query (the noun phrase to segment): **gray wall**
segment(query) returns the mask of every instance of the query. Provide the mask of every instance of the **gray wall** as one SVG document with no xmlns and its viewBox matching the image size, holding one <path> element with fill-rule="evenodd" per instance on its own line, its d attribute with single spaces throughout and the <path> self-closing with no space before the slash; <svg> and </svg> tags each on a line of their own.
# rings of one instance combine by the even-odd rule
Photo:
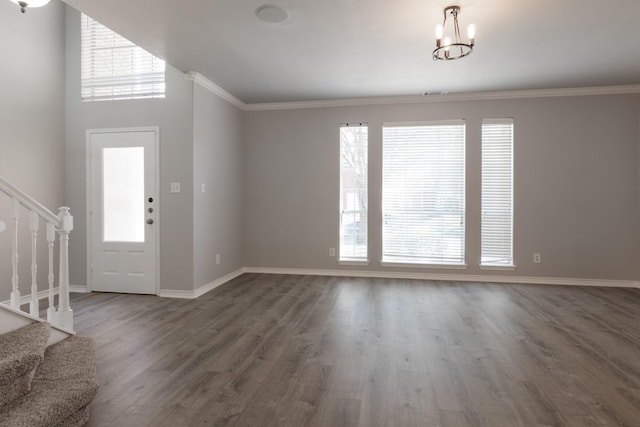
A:
<svg viewBox="0 0 640 427">
<path fill-rule="evenodd" d="M 66 18 L 66 90 L 66 163 L 65 195 L 75 220 L 70 256 L 72 261 L 70 281 L 72 285 L 86 285 L 87 236 L 86 199 L 86 129 L 160 126 L 160 241 L 161 289 L 192 290 L 193 286 L 193 112 L 193 83 L 185 81 L 182 73 L 167 65 L 166 76 L 166 99 L 118 101 L 80 102 L 80 14 L 71 7 L 67 7 Z M 182 191 L 178 194 L 170 194 L 170 182 L 180 182 Z"/>
<path fill-rule="evenodd" d="M 160 126 L 161 190 L 161 289 L 192 290 L 242 266 L 334 269 L 365 268 L 340 266 L 328 254 L 328 247 L 338 247 L 338 125 L 344 122 L 369 122 L 370 128 L 370 270 L 389 270 L 379 266 L 381 211 L 382 122 L 463 118 L 467 120 L 467 274 L 482 274 L 478 267 L 480 239 L 480 122 L 484 117 L 514 117 L 516 125 L 515 162 L 515 274 L 525 276 L 624 279 L 639 280 L 640 234 L 640 97 L 636 95 L 438 103 L 251 112 L 243 113 L 195 84 L 185 81 L 181 72 L 167 67 L 167 99 L 84 103 L 80 101 L 79 13 L 55 0 L 49 6 L 20 14 L 12 2 L 0 2 L 0 53 L 3 58 L 0 79 L 5 82 L 0 99 L 2 139 L 0 143 L 0 173 L 53 210 L 63 204 L 71 205 L 76 227 L 71 238 L 71 285 L 86 285 L 86 129 L 147 126 Z M 10 288 L 9 232 L 0 233 L 0 300 L 8 299 Z M 24 222 L 21 237 L 21 293 L 29 293 L 27 231 Z M 9 203 L 0 200 L 0 220 L 9 220 Z M 169 182 L 182 182 L 182 194 L 170 194 Z M 541 252 L 543 264 L 532 264 L 532 252 Z M 45 283 L 45 268 L 41 267 L 39 283 Z M 40 266 L 46 265 L 41 243 Z M 221 265 L 215 265 L 215 254 L 221 254 Z M 199 192 L 204 181 L 206 193 Z"/>
<path fill-rule="evenodd" d="M 39 9 L 31 9 L 25 14 L 21 14 L 17 5 L 8 1 L 0 1 L 0 79 L 2 83 L 0 101 L 0 129 L 2 133 L 0 140 L 0 176 L 4 177 L 54 211 L 63 204 L 64 186 L 64 6 L 57 0 Z M 8 299 L 11 288 L 10 233 L 8 229 L 0 235 L 0 302 Z M 30 275 L 29 271 L 31 252 L 28 245 L 28 218 L 23 210 L 19 247 L 20 261 L 20 287 L 22 295 L 30 292 Z M 46 284 L 46 258 L 44 231 L 41 231 L 39 258 L 40 266 L 39 283 Z M 10 202 L 0 195 L 0 220 L 9 222 L 11 214 Z"/>
<path fill-rule="evenodd" d="M 194 289 L 202 286 L 218 278 L 243 266 L 243 237 L 242 194 L 243 188 L 242 111 L 197 84 L 194 87 L 193 147 L 194 213 L 193 229 L 194 241 Z M 216 254 L 220 254 L 220 265 L 215 264 Z M 204 182 L 205 192 L 201 192 L 201 186 Z"/>
<path fill-rule="evenodd" d="M 465 119 L 467 124 L 466 175 L 467 238 L 466 245 L 467 271 L 455 273 L 496 275 L 501 273 L 480 271 L 480 228 L 481 122 L 482 118 L 511 117 L 515 118 L 515 210 L 514 255 L 518 270 L 501 274 L 526 276 L 638 280 L 640 255 L 638 162 L 640 98 L 636 95 L 436 103 L 249 112 L 245 113 L 245 264 L 254 267 L 338 269 L 336 258 L 328 258 L 328 247 L 338 247 L 338 222 L 339 160 L 338 127 L 343 122 L 369 122 L 369 150 L 370 270 L 396 270 L 380 267 L 381 239 L 382 122 L 454 119 Z M 541 252 L 542 264 L 532 264 L 532 252 Z M 421 269 L 412 271 L 447 273 L 451 270 Z"/>
</svg>

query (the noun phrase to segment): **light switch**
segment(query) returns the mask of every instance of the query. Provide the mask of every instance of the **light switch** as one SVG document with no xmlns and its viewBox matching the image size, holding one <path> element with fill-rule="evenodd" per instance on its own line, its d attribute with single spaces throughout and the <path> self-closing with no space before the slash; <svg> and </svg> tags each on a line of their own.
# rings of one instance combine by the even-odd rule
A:
<svg viewBox="0 0 640 427">
<path fill-rule="evenodd" d="M 205 183 L 203 183 L 205 182 L 201 183 L 201 193 L 205 193 L 206 191 L 205 187 Z"/>
<path fill-rule="evenodd" d="M 172 182 L 170 185 L 170 192 L 173 193 L 180 193 L 181 191 L 181 186 L 180 182 Z"/>
</svg>

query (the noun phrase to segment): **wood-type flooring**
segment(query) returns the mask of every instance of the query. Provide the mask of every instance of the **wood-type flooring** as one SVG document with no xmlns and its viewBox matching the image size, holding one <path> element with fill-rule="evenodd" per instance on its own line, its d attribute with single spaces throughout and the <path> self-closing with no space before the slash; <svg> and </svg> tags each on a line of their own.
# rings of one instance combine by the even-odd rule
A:
<svg viewBox="0 0 640 427">
<path fill-rule="evenodd" d="M 331 277 L 246 274 L 194 300 L 102 293 L 72 295 L 77 334 L 96 338 L 100 392 L 91 407 L 91 426 L 332 426 L 492 426 L 640 426 L 640 289 L 496 284 Z"/>
</svg>

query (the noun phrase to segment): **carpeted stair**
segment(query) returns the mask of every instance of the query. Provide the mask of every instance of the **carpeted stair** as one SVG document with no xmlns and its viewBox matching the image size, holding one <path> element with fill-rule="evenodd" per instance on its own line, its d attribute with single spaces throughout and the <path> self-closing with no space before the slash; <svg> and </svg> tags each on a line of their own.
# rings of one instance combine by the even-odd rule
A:
<svg viewBox="0 0 640 427">
<path fill-rule="evenodd" d="M 73 336 L 46 348 L 51 328 L 47 323 L 36 322 L 17 330 L 0 336 L 0 427 L 10 427 L 81 426 L 87 423 L 89 416 L 88 406 L 97 393 L 98 387 L 95 363 L 94 342 L 89 338 Z"/>
</svg>

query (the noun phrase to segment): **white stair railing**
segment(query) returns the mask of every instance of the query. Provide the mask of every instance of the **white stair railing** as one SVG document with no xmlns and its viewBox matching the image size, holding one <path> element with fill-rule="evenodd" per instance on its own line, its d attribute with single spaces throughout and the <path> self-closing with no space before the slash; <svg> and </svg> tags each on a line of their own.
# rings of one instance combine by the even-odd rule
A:
<svg viewBox="0 0 640 427">
<path fill-rule="evenodd" d="M 51 323 L 73 332 L 73 312 L 69 304 L 69 265 L 68 254 L 69 234 L 73 228 L 73 220 L 68 207 L 60 207 L 57 215 L 52 212 L 35 200 L 18 189 L 4 178 L 0 177 L 0 192 L 12 199 L 12 254 L 11 261 L 12 265 L 10 305 L 15 309 L 19 310 L 23 302 L 21 298 L 19 287 L 19 259 L 18 252 L 20 213 L 22 206 L 29 211 L 29 227 L 31 246 L 31 294 L 29 300 L 29 313 L 33 316 L 39 317 L 39 305 L 37 275 L 38 270 L 37 261 L 37 240 L 40 218 L 46 225 L 46 238 L 48 250 L 48 297 L 47 320 Z M 59 237 L 59 261 L 58 284 L 59 302 L 57 310 L 54 304 L 55 287 L 54 264 L 54 249 L 56 232 Z"/>
</svg>

